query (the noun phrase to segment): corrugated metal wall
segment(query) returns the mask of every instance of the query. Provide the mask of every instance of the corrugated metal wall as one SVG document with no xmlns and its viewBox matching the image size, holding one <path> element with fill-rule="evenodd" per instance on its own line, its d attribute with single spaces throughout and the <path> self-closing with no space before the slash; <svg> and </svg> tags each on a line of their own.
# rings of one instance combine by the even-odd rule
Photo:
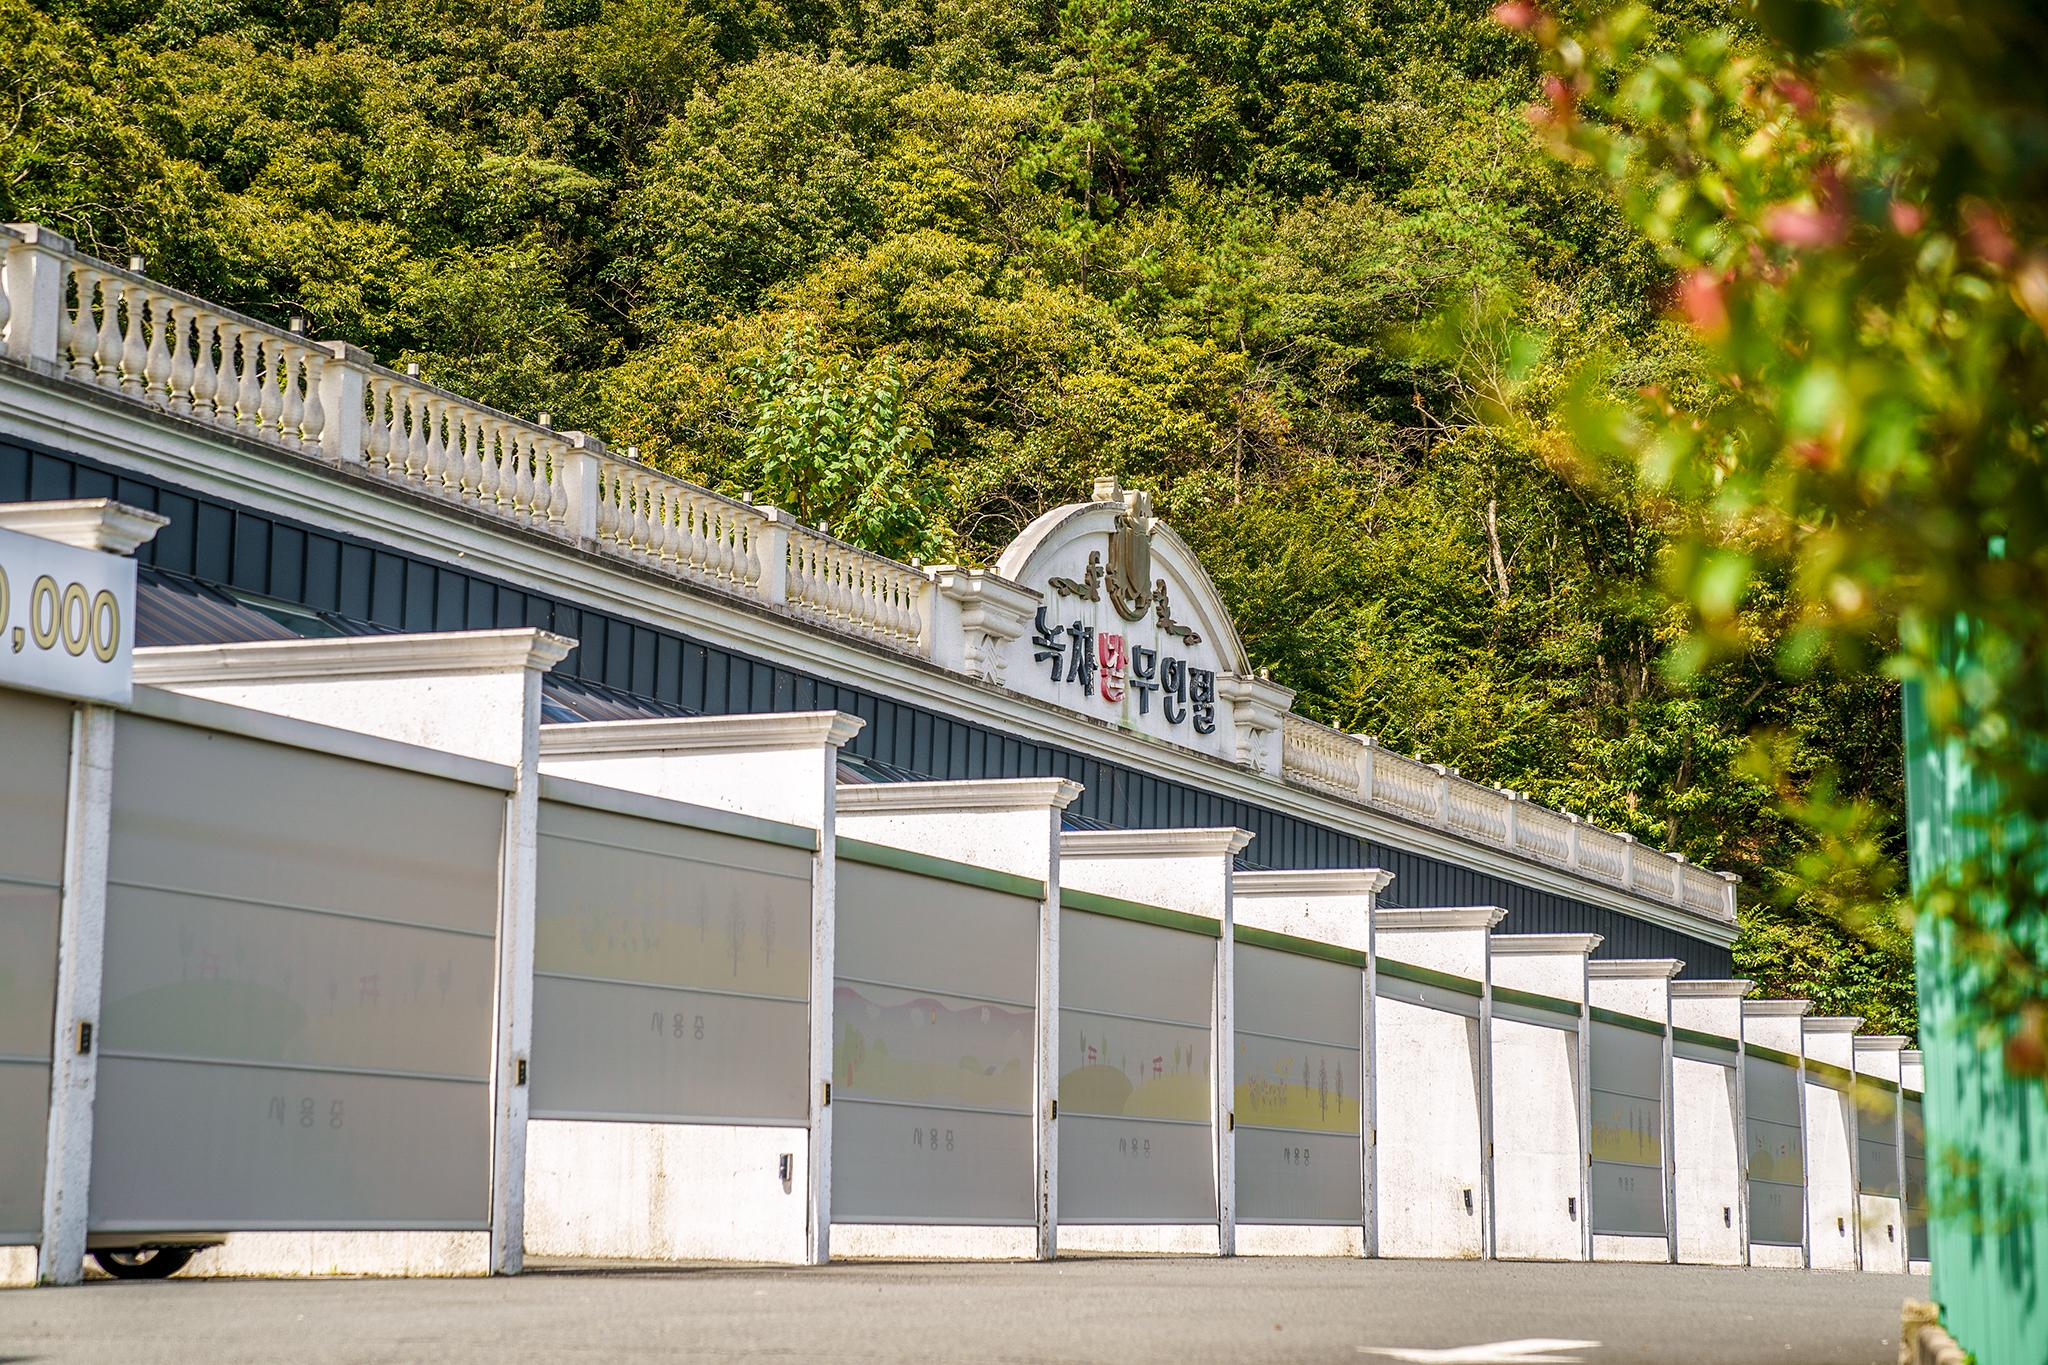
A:
<svg viewBox="0 0 2048 1365">
<path fill-rule="evenodd" d="M 1724 977 L 1733 973 L 1728 949 L 1612 910 L 1356 837 L 1301 819 L 1061 748 L 1022 740 L 857 689 L 775 666 L 550 596 L 107 469 L 87 459 L 11 442 L 0 444 L 0 502 L 108 496 L 164 514 L 171 521 L 139 557 L 147 563 L 233 588 L 410 632 L 525 626 L 548 628 L 581 643 L 555 671 L 709 714 L 840 708 L 868 722 L 851 747 L 861 756 L 944 779 L 1059 775 L 1085 785 L 1075 812 L 1088 820 L 1131 829 L 1237 825 L 1258 835 L 1247 856 L 1257 865 L 1274 868 L 1383 867 L 1397 876 L 1384 901 L 1405 907 L 1496 905 L 1511 911 L 1503 932 L 1595 932 L 1607 936 L 1597 956 L 1682 958 L 1686 977 Z"/>
</svg>

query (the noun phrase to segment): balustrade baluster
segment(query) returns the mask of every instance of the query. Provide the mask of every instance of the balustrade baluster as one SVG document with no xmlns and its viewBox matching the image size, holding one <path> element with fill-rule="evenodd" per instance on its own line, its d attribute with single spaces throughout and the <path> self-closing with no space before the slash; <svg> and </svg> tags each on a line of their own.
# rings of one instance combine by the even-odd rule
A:
<svg viewBox="0 0 2048 1365">
<path fill-rule="evenodd" d="M 302 386 L 306 376 L 304 348 L 294 343 L 274 343 L 280 347 L 283 384 L 279 434 L 284 444 L 295 448 L 300 445 L 305 406 Z"/>
<path fill-rule="evenodd" d="M 98 339 L 95 355 L 95 375 L 98 383 L 107 387 L 117 387 L 120 382 L 120 360 L 123 343 L 121 332 L 120 306 L 122 291 L 114 277 L 102 274 L 98 276 L 100 313 L 97 335 Z"/>
<path fill-rule="evenodd" d="M 327 418 L 322 391 L 324 384 L 324 371 L 331 358 L 309 347 L 300 351 L 300 369 L 304 382 L 304 403 L 299 419 L 302 442 L 305 447 L 316 451 L 322 448 Z"/>
<path fill-rule="evenodd" d="M 119 387 L 129 394 L 139 396 L 144 392 L 147 351 L 144 301 L 144 291 L 134 283 L 123 282 L 119 289 L 120 311 L 122 323 L 121 344 L 115 362 L 119 377 Z"/>
<path fill-rule="evenodd" d="M 260 348 L 259 389 L 256 413 L 258 428 L 265 437 L 278 435 L 283 406 L 282 383 L 279 370 L 282 357 L 280 344 L 274 339 L 255 332 L 254 337 Z"/>
<path fill-rule="evenodd" d="M 169 300 L 153 296 L 148 299 L 150 328 L 148 343 L 143 362 L 143 385 L 148 400 L 161 407 L 171 407 L 174 394 L 172 371 L 174 360 L 171 330 L 173 323 L 173 306 Z"/>
<path fill-rule="evenodd" d="M 68 355 L 72 377 L 76 379 L 92 379 L 97 338 L 92 318 L 93 273 L 83 267 L 68 272 L 76 303 L 65 314 L 60 326 L 59 359 Z"/>
<path fill-rule="evenodd" d="M 193 318 L 190 384 L 190 404 L 193 415 L 202 420 L 214 420 L 214 399 L 217 382 L 217 365 L 214 355 L 214 323 L 205 313 L 195 311 Z"/>
<path fill-rule="evenodd" d="M 420 477 L 427 491 L 437 494 L 445 492 L 448 459 L 447 432 L 444 401 L 431 392 L 423 391 L 420 412 L 423 428 L 423 465 Z"/>
<path fill-rule="evenodd" d="M 390 431 L 385 407 L 390 398 L 390 385 L 373 374 L 367 378 L 364 386 L 366 415 L 363 431 L 364 463 L 374 473 L 386 473 L 390 446 Z"/>
<path fill-rule="evenodd" d="M 451 494 L 472 499 L 481 498 L 482 466 L 485 455 L 482 426 L 480 415 L 464 406 L 450 402 L 450 422 L 456 456 L 451 476 Z"/>
<path fill-rule="evenodd" d="M 427 475 L 428 451 L 426 393 L 409 383 L 402 388 L 403 409 L 405 424 L 401 446 L 403 457 L 400 471 L 406 480 L 424 482 Z"/>
<path fill-rule="evenodd" d="M 236 425 L 256 425 L 259 421 L 260 386 L 257 335 L 251 328 L 239 325 L 235 328 L 237 336 L 237 384 L 235 408 Z"/>
<path fill-rule="evenodd" d="M 167 378 L 168 400 L 171 411 L 179 413 L 193 413 L 197 407 L 196 382 L 201 367 L 197 365 L 193 339 L 195 309 L 189 306 L 167 305 L 166 314 L 170 329 L 170 364 Z"/>
</svg>

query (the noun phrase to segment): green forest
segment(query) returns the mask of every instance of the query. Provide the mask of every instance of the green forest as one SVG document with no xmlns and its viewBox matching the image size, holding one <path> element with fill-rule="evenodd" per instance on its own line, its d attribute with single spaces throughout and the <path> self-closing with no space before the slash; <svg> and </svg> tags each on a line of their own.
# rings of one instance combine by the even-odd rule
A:
<svg viewBox="0 0 2048 1365">
<path fill-rule="evenodd" d="M 1695 513 L 1578 452 L 1571 417 L 1590 389 L 1711 401 L 1704 359 L 1674 309 L 1674 279 L 1594 174 L 1550 155 L 1528 113 L 1544 89 L 1539 46 L 1470 0 L 363 0 L 0 0 L 0 219 L 39 221 L 182 288 L 343 340 L 503 408 L 594 432 L 690 479 L 777 502 L 879 551 L 984 563 L 1037 512 L 1082 495 L 1099 472 L 1144 489 L 1218 576 L 1254 659 L 1298 692 L 1298 710 L 1744 877 L 1740 973 L 1885 1032 L 1914 1031 L 1912 962 L 1893 910 L 1844 912 L 1902 875 L 1897 687 L 1803 649 L 1789 585 L 1754 584 L 1729 626 L 1740 645 L 1708 668 L 1684 667 L 1685 618 L 1668 589 Z M 1650 48 L 1742 17 L 1715 0 L 1675 0 L 1656 10 Z M 1855 849 L 1866 876 L 1852 889 L 1819 876 L 1822 844 Z"/>
</svg>

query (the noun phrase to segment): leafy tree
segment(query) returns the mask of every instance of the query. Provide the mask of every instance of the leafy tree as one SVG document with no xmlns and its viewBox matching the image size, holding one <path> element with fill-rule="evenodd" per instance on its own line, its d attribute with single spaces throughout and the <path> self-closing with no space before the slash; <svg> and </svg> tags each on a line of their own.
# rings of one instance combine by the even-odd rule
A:
<svg viewBox="0 0 2048 1365">
<path fill-rule="evenodd" d="M 820 354 L 815 335 L 786 335 L 773 358 L 741 375 L 753 398 L 753 423 L 745 443 L 742 477 L 769 501 L 789 509 L 803 522 L 827 525 L 841 537 L 884 554 L 905 558 L 929 554 L 943 543 L 936 520 L 937 494 L 920 476 L 916 461 L 930 446 L 930 433 L 907 402 L 900 368 L 888 357 L 862 364 L 851 357 Z"/>
</svg>

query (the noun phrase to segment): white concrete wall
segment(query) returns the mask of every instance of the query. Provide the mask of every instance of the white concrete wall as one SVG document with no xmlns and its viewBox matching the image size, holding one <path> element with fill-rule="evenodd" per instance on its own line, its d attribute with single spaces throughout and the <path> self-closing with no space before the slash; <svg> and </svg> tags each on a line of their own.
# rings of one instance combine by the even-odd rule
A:
<svg viewBox="0 0 2048 1365">
<path fill-rule="evenodd" d="M 1745 1263 L 1747 1244 L 1747 1184 L 1743 1169 L 1744 1149 L 1740 1052 L 1732 1052 L 1725 1066 L 1677 1056 L 1673 1058 L 1673 1182 L 1678 1262 L 1689 1264 L 1738 1265 Z M 1671 988 L 1671 1022 L 1675 1026 L 1730 1039 L 1740 1046 L 1742 1035 L 1742 998 L 1754 984 L 1740 979 L 1724 981 L 1675 981 Z"/>
<path fill-rule="evenodd" d="M 1742 1149 L 1738 1069 L 1677 1056 L 1673 1061 L 1672 1088 L 1674 1144 L 1673 1177 L 1678 1262 L 1686 1264 L 1742 1265 L 1746 1240 L 1742 1214 L 1746 1187 L 1742 1175 Z"/>
<path fill-rule="evenodd" d="M 461 1274 L 518 1272 L 523 1258 L 524 1167 L 528 1092 L 520 1073 L 530 1052 L 536 875 L 541 676 L 569 653 L 575 642 L 540 630 L 510 630 L 300 640 L 136 650 L 135 681 L 202 698 L 511 766 L 519 776 L 507 812 L 498 937 L 498 972 L 494 1047 L 491 1230 L 480 1242 L 469 1233 L 403 1232 L 299 1235 L 294 1233 L 232 1234 L 224 1248 L 196 1259 L 184 1274 Z"/>
<path fill-rule="evenodd" d="M 1491 1186 L 1486 1155 L 1491 1105 L 1484 996 L 1477 1020 L 1382 996 L 1376 1003 L 1375 1146 L 1376 1205 L 1374 1211 L 1377 1254 L 1389 1257 L 1472 1259 L 1488 1256 Z M 1493 907 L 1416 910 L 1381 908 L 1375 912 L 1375 960 L 1389 960 L 1464 977 L 1486 987 L 1489 980 L 1489 938 L 1507 912 Z"/>
<path fill-rule="evenodd" d="M 1367 1255 L 1364 1228 L 1267 1224 L 1239 1222 L 1236 1229 L 1236 1255 L 1243 1257 L 1360 1257 Z"/>
<path fill-rule="evenodd" d="M 1057 1145 L 1050 1115 L 1057 1074 L 1057 985 L 1061 811 L 1082 793 L 1080 785 L 1058 777 L 977 781 L 848 785 L 838 789 L 836 827 L 841 836 L 1028 878 L 1047 887 L 1039 912 L 1034 1079 L 1034 1185 L 1037 1227 L 833 1224 L 831 1236 L 835 1256 L 857 1259 L 1048 1259 L 1057 1253 L 1058 1232 L 1052 1216 L 1057 1174 Z"/>
<path fill-rule="evenodd" d="M 715 1259 L 820 1263 L 830 1254 L 823 1209 L 829 1190 L 829 1114 L 820 1100 L 830 1069 L 835 802 L 838 750 L 862 728 L 860 719 L 833 711 L 542 726 L 539 757 L 542 773 L 800 826 L 819 832 L 812 867 L 812 958 L 808 1128 L 549 1120 L 530 1123 L 526 1249 L 540 1256 L 609 1259 Z M 785 1154 L 795 1167 L 787 1184 L 779 1176 Z"/>
<path fill-rule="evenodd" d="M 1211 1115 L 1218 1218 L 1215 1224 L 1060 1224 L 1056 1230 L 1059 1250 L 1092 1254 L 1235 1254 L 1235 1142 L 1229 1117 L 1235 1089 L 1232 1011 L 1234 893 L 1233 860 L 1254 838 L 1249 832 L 1235 828 L 1070 832 L 1060 835 L 1059 886 L 1215 920 L 1219 925 L 1212 1024 Z M 1057 1182 L 1052 1189 L 1052 1208 L 1057 1209 Z M 1053 1143 L 1057 1145 L 1057 1120 L 1053 1120 Z"/>
<path fill-rule="evenodd" d="M 1535 992 L 1578 1005 L 1578 1023 L 1559 1015 L 1563 1028 L 1538 1026 L 1495 1015 L 1492 1019 L 1492 1122 L 1495 1254 L 1499 1259 L 1582 1260 L 1590 1253 L 1586 1220 L 1585 1113 L 1582 1070 L 1588 954 L 1602 941 L 1599 935 L 1494 935 L 1491 942 L 1490 972 L 1493 986 Z"/>
<path fill-rule="evenodd" d="M 38 1247 L 26 1245 L 0 1245 L 0 1289 L 29 1287 L 37 1282 Z"/>
<path fill-rule="evenodd" d="M 1499 1259 L 1576 1260 L 1583 1258 L 1582 1175 L 1578 1034 L 1495 1017 L 1492 1023 L 1495 1203 L 1495 1254 Z"/>
<path fill-rule="evenodd" d="M 802 1128 L 534 1120 L 528 1126 L 526 1249 L 531 1256 L 629 1260 L 725 1260 L 803 1264 L 808 1259 L 809 1189 L 808 1131 Z M 791 1172 L 788 1182 L 780 1176 L 785 1156 Z"/>
<path fill-rule="evenodd" d="M 1805 1086 L 1809 1262 L 1811 1269 L 1850 1271 L 1858 1269 L 1860 1221 L 1855 1170 L 1855 1112 L 1849 1093 L 1808 1080 Z M 1849 1069 L 1853 1067 L 1853 1035 L 1860 1018 L 1807 1018 L 1802 1025 L 1806 1059 Z"/>
<path fill-rule="evenodd" d="M 1375 1237 L 1379 1256 L 1476 1260 L 1485 1254 L 1480 1021 L 1381 997 L 1377 1004 L 1375 1103 L 1377 1115 Z"/>
<path fill-rule="evenodd" d="M 1900 1198 L 1863 1193 L 1861 1186 L 1876 1183 L 1872 1174 L 1859 1169 L 1858 1215 L 1860 1268 L 1871 1273 L 1904 1274 L 1908 1266 L 1902 1168 L 1887 1173 L 1900 1189 Z M 1908 1039 L 1898 1036 L 1860 1036 L 1853 1040 L 1856 1074 L 1898 1084 L 1902 1073 L 1901 1054 Z M 1903 1156 L 1900 1110 L 1895 1098 L 1891 1138 L 1896 1164 Z M 1857 1122 L 1865 1122 L 1860 1113 Z"/>
</svg>

